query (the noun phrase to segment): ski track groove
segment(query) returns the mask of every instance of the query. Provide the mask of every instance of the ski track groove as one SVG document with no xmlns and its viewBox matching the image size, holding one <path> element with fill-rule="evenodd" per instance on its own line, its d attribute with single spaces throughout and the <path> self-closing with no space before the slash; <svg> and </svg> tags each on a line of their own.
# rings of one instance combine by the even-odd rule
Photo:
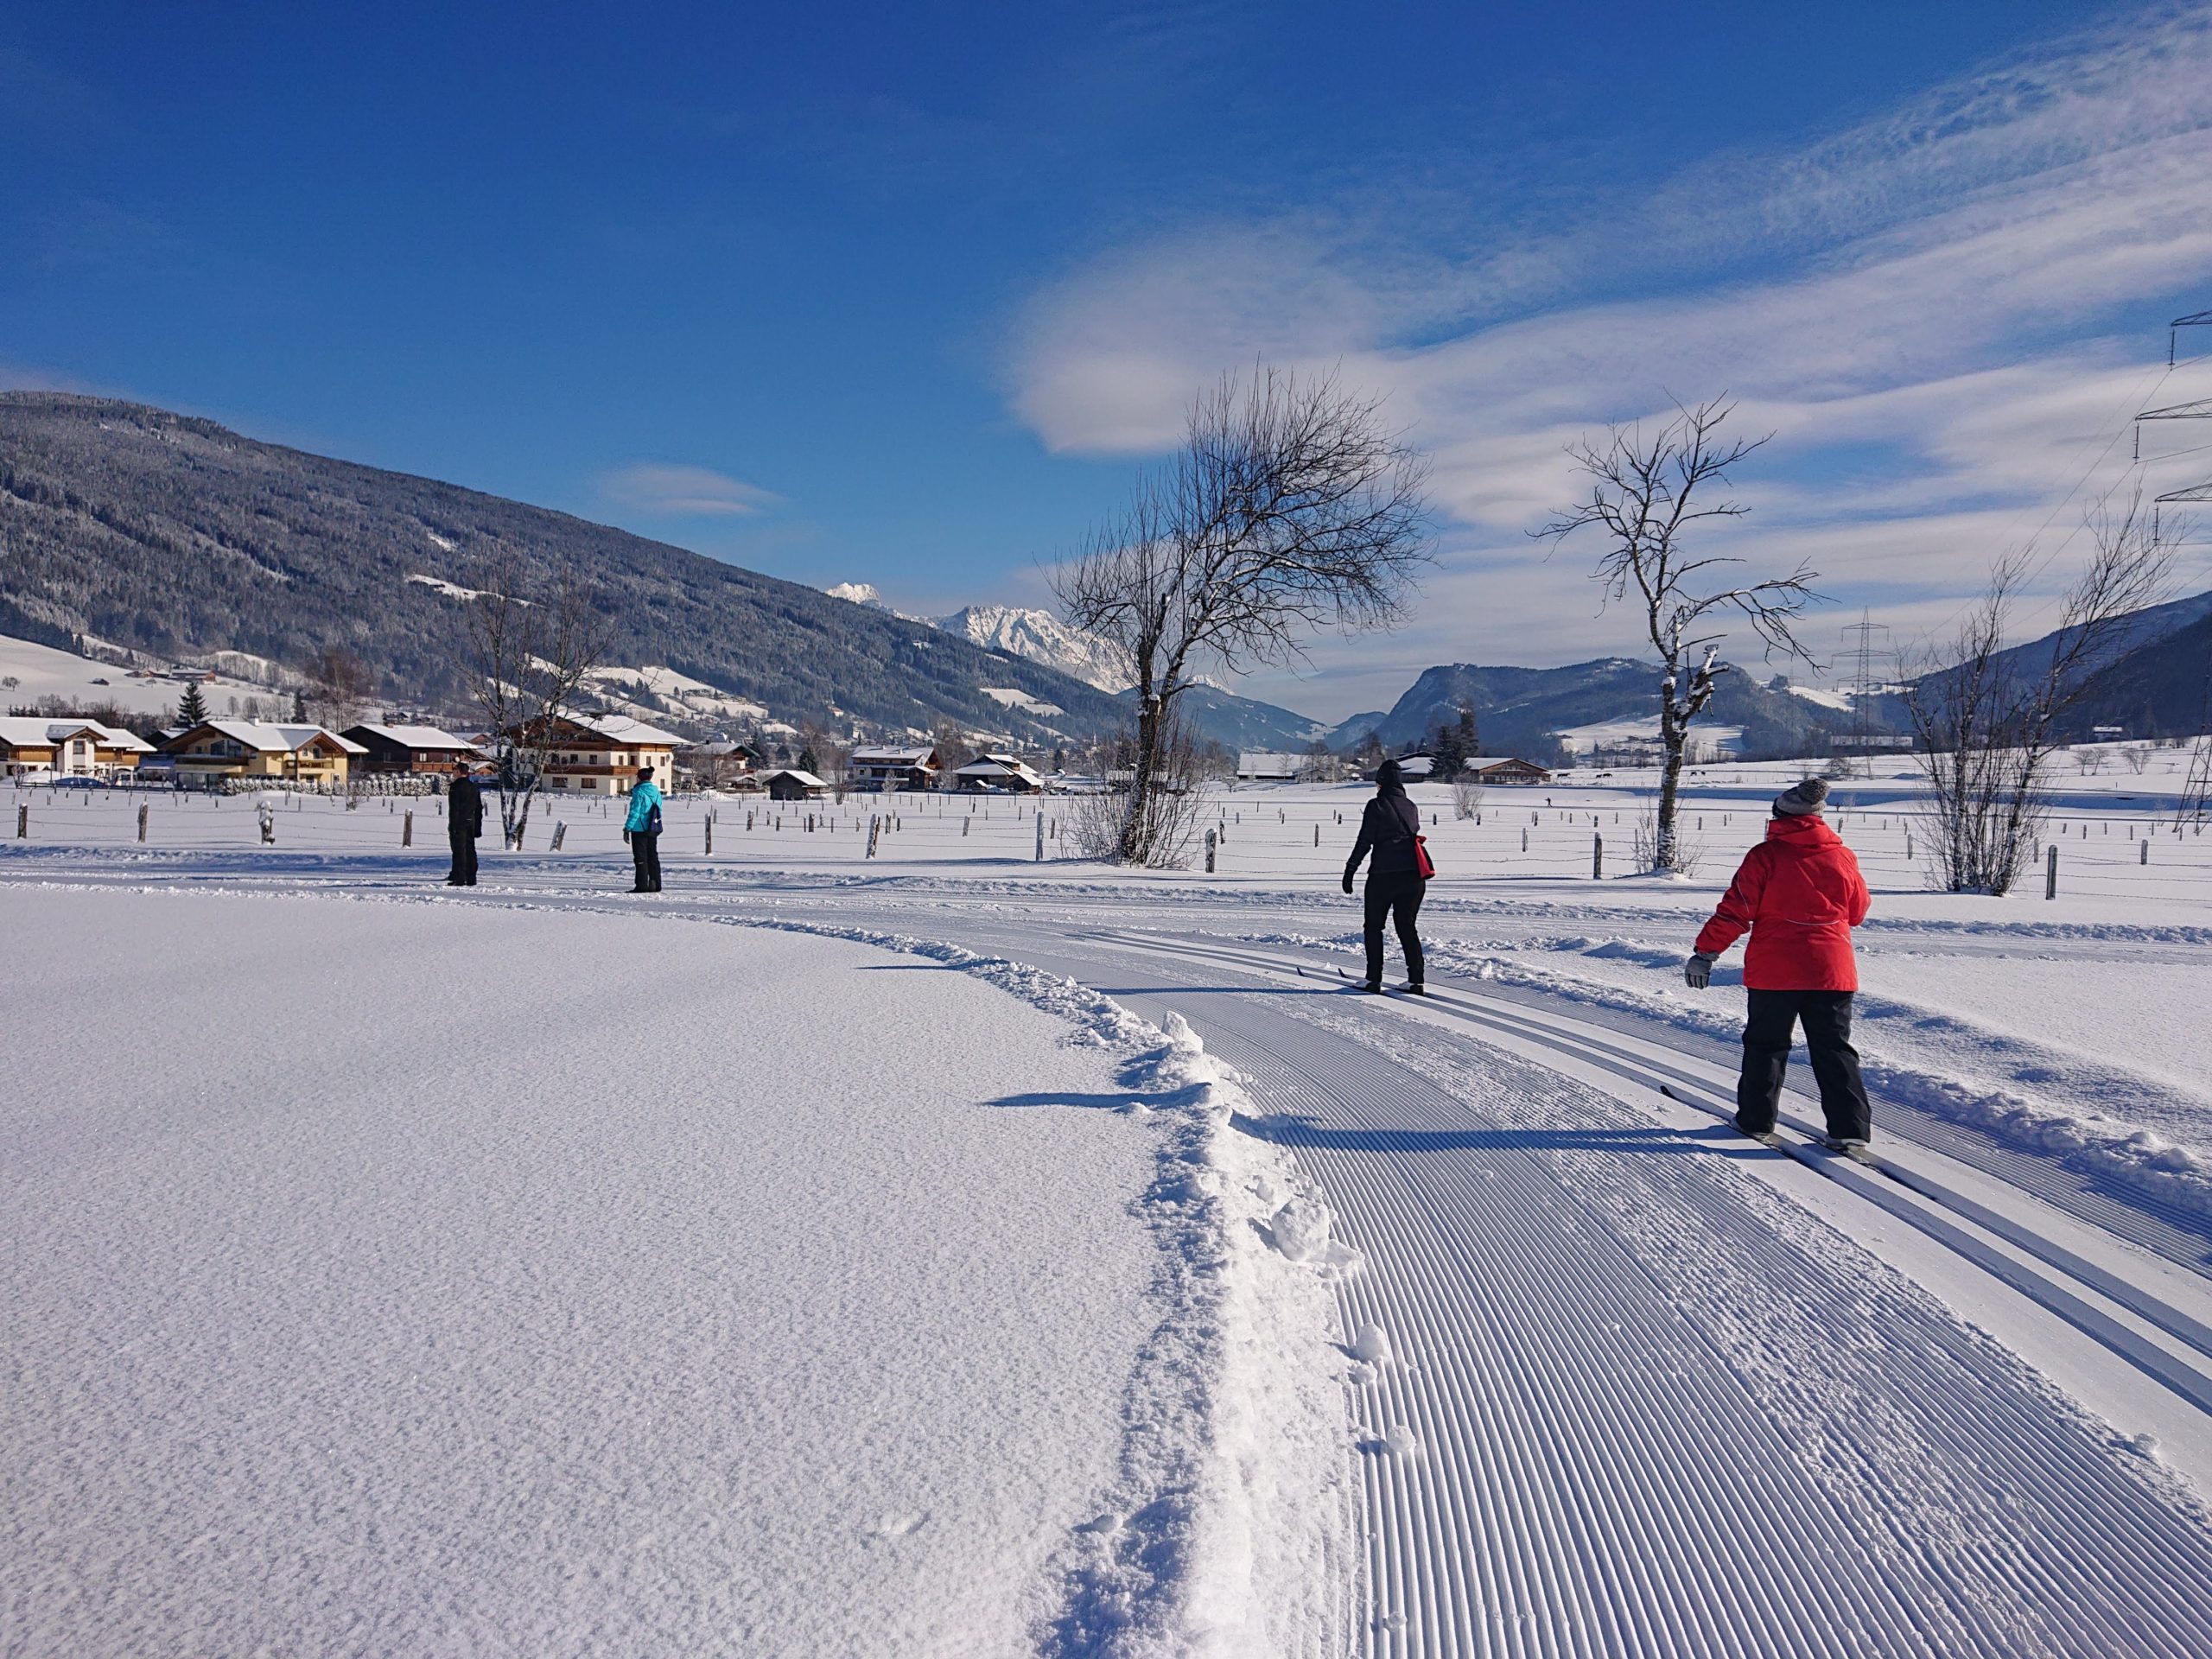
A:
<svg viewBox="0 0 2212 1659">
<path fill-rule="evenodd" d="M 2093 1228 L 2122 1238 L 2203 1277 L 2212 1278 L 2212 1237 L 2204 1217 L 2152 1192 L 2133 1187 L 2108 1188 L 2103 1178 L 2045 1154 L 2011 1147 L 1978 1128 L 1947 1118 L 1909 1100 L 1883 1098 L 1884 1122 L 1891 1133 L 1967 1165 L 2048 1204 Z M 1488 989 L 1484 999 L 1497 1007 L 1531 1016 L 1541 1023 L 1547 1012 L 1511 986 Z M 1576 1019 L 1610 1030 L 1616 1010 L 1597 1004 L 1577 1008 Z M 1669 1036 L 1704 1046 L 1705 1033 L 1675 1027 Z M 1710 1081 L 1675 1072 L 1697 1087 L 1712 1088 Z"/>
<path fill-rule="evenodd" d="M 1854 1511 L 1820 1488 L 1760 1413 L 1757 1379 L 1684 1320 L 1618 1229 L 1560 1179 L 1575 1152 L 1411 1153 L 1423 1134 L 1478 1127 L 1487 1121 L 1418 1072 L 1376 1052 L 1315 1043 L 1313 1024 L 1276 1012 L 1284 988 L 1260 982 L 1231 1024 L 1210 1017 L 1217 1000 L 1189 1015 L 1274 1109 L 1355 1132 L 1391 1123 L 1370 1160 L 1291 1140 L 1374 1266 L 1339 1289 L 1347 1332 L 1370 1319 L 1389 1334 L 1395 1351 L 1369 1429 L 1408 1422 L 1424 1448 L 1409 1466 L 1370 1450 L 1370 1562 L 1378 1612 L 1408 1615 L 1402 1630 L 1370 1626 L 1372 1653 L 1586 1654 L 2198 1654 L 2212 1643 L 2205 1534 L 2117 1474 L 2110 1452 L 2029 1388 L 1988 1387 L 1989 1346 L 1929 1310 L 1908 1305 L 1910 1341 L 1892 1332 L 1869 1367 L 1954 1465 L 1945 1472 L 1967 1526 L 1943 1512 Z M 1839 1285 L 1786 1239 L 1759 1252 L 1757 1270 L 1830 1330 L 1848 1330 L 1865 1287 Z M 1567 1287 L 1585 1307 L 1629 1307 L 1644 1302 L 1632 1325 L 1649 1344 L 1632 1364 L 1608 1367 L 1535 1287 Z M 1866 1504 L 1910 1476 L 1872 1449 L 1830 1438 L 1821 1450 Z M 1692 1409 L 1707 1426 L 1671 1461 L 1638 1437 Z M 1619 1103 L 1562 1078 L 1554 1087 L 1585 1095 L 1585 1122 L 1628 1128 Z M 1456 1306 L 1455 1287 L 1480 1271 L 1466 1252 L 1483 1244 L 1497 1254 L 1478 1306 Z M 1466 1179 L 1422 1183 L 1408 1177 L 1407 1158 L 1469 1165 Z M 1476 1332 L 1492 1358 L 1440 1334 L 1453 1325 Z M 1533 1399 L 1513 1378 L 1553 1380 L 1554 1400 Z M 1475 1043 L 1422 1027 L 1423 1039 L 1446 1048 Z M 2023 1508 L 2037 1512 L 2037 1526 L 2004 1525 Z M 1528 1066 L 1498 1055 L 1493 1071 Z M 1189 1008 L 1164 986 L 1157 1000 Z"/>
<path fill-rule="evenodd" d="M 1691 1518 L 1663 1483 L 1638 1483 L 1627 1493 L 1643 1535 L 1634 1546 L 1615 1531 L 1605 1553 L 1612 1560 L 1660 1561 L 1669 1576 L 1669 1593 L 1657 1599 L 1657 1606 L 1670 1613 L 1680 1605 L 1722 1603 L 1732 1623 L 1755 1624 L 1754 1612 L 1764 1613 L 1768 1621 L 1794 1626 L 1792 1651 L 1821 1652 L 1821 1633 L 1798 1624 L 1786 1607 L 1758 1607 L 1738 1601 L 1743 1582 L 1732 1577 L 1705 1577 L 1696 1595 L 1677 1574 L 1679 1567 L 1669 1549 L 1651 1550 L 1652 1541 L 1683 1535 Z M 1509 1447 L 1516 1468 L 1509 1487 L 1520 1500 L 1516 1506 L 1523 1524 L 1533 1519 L 1543 1534 L 1542 1547 L 1533 1553 L 1540 1569 L 1564 1556 L 1556 1533 L 1562 1494 L 1531 1467 L 1547 1437 L 1535 1427 L 1531 1402 L 1521 1399 L 1510 1427 L 1494 1421 L 1487 1443 Z M 1460 1370 L 1459 1345 L 1435 1337 L 1426 1318 L 1402 1308 L 1385 1317 L 1400 1328 L 1415 1332 L 1424 1371 L 1443 1370 L 1454 1386 L 1436 1392 L 1444 1398 L 1427 1401 L 1408 1421 L 1449 1421 L 1454 1436 L 1464 1434 L 1466 1425 L 1455 1405 L 1468 1399 L 1489 1400 L 1493 1391 Z M 1533 1308 L 1518 1304 L 1501 1308 L 1497 1328 L 1484 1335 L 1503 1344 L 1513 1364 L 1497 1370 L 1542 1375 L 1545 1360 L 1535 1352 L 1535 1341 L 1519 1333 L 1545 1328 Z M 1500 1238 L 1518 1234 L 1509 1216 L 1495 1208 L 1478 1213 L 1438 1211 L 1432 1199 L 1416 1198 L 1415 1204 L 1434 1231 L 1451 1236 Z M 1602 1372 L 1584 1370 L 1572 1379 L 1619 1408 L 1624 1403 Z M 1589 1470 L 1588 1446 L 1571 1438 L 1548 1449 L 1565 1456 L 1580 1473 Z M 1403 1260 L 1417 1248 L 1400 1227 L 1386 1227 L 1391 1258 Z M 1508 1283 L 1534 1267 L 1526 1237 L 1516 1236 L 1513 1241 L 1520 1246 L 1512 1274 L 1500 1276 Z M 1713 1651 L 1691 1631 L 1677 1625 L 1671 1635 L 1683 1652 Z M 1444 1304 L 1437 1285 L 1414 1281 L 1421 1294 L 1417 1311 Z M 1323 1184 L 1334 1192 L 1341 1183 L 1348 1192 L 1365 1184 L 1346 1179 L 1352 1171 L 1330 1168 Z M 1746 1488 L 1763 1484 L 1758 1471 L 1738 1466 L 1734 1472 Z M 1614 1600 L 1608 1595 L 1573 1621 L 1578 1627 Z M 1833 1605 L 1827 1610 L 1834 1629 L 1847 1630 L 1849 1623 Z M 1525 1607 L 1535 1604 L 1524 1577 L 1515 1601 Z M 1546 1602 L 1555 1608 L 1567 1599 L 1554 1581 Z M 1717 1507 L 1723 1495 L 1708 1489 L 1703 1494 L 1708 1511 Z M 1592 1484 L 1586 1473 L 1570 1484 L 1586 1488 L 1572 1495 L 1582 1500 Z M 1588 1515 L 1592 1505 L 1578 1501 L 1567 1509 L 1569 1515 Z M 1430 1527 L 1425 1542 L 1440 1547 L 1446 1541 Z M 1548 1256 L 1572 1267 L 1571 1251 Z M 1655 1498 L 1668 1512 L 1655 1516 L 1649 1506 Z M 1586 1538 L 1579 1553 L 1586 1557 L 1592 1554 Z M 1559 1648 L 1557 1651 L 1587 1651 L 1579 1641 L 1573 1649 Z M 1383 1237 L 1378 1235 L 1376 1252 L 1383 1252 Z M 1391 1206 L 1375 1205 L 1377 1212 L 1387 1213 Z M 1323 1079 L 1310 1080 L 1325 1090 Z M 1421 1552 L 1432 1559 L 1436 1548 Z M 1792 1539 L 1802 1548 L 1807 1540 Z M 1556 1365 L 1557 1354 L 1547 1357 Z"/>
<path fill-rule="evenodd" d="M 2114 1269 L 2086 1260 L 2018 1222 L 1950 1190 L 1936 1176 L 1883 1164 L 1877 1173 L 1786 1141 L 1775 1150 L 1853 1192 L 2001 1279 L 2203 1409 L 2212 1406 L 2212 1378 L 2185 1359 L 2145 1342 L 2039 1269 L 2021 1270 L 1955 1226 L 1960 1219 L 1972 1224 L 2161 1330 L 2203 1357 L 2212 1360 L 2212 1327 L 2129 1283 Z M 1733 1105 L 1718 1082 L 1681 1068 L 1696 1057 L 1675 1052 L 1672 1059 L 1624 1049 L 1573 1023 L 1537 1019 L 1524 1004 L 1478 999 L 1461 990 L 1454 998 L 1433 997 L 1429 1005 L 1463 1024 L 1498 1031 L 1556 1050 L 1647 1089 L 1656 1077 L 1693 1091 L 1674 1098 L 1727 1122 Z M 1282 963 L 1233 949 L 1196 947 L 1213 959 L 1279 975 Z M 1783 1123 L 1812 1140 L 1821 1133 L 1806 1114 L 1818 1110 L 1793 1094 L 1786 1096 Z M 1933 1149 L 1897 1128 L 1885 1100 L 1885 1126 L 1891 1140 Z M 2082 1221 L 2084 1216 L 2069 1207 L 2052 1205 Z M 2190 1260 L 2174 1260 L 2174 1265 L 2193 1269 Z"/>
</svg>

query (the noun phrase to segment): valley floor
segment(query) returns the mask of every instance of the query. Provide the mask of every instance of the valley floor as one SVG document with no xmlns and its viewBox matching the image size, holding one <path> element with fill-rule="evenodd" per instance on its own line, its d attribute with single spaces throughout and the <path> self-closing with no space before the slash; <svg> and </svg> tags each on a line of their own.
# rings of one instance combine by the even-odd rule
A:
<svg viewBox="0 0 2212 1659">
<path fill-rule="evenodd" d="M 131 1653 L 160 1630 L 230 1649 L 312 1628 L 305 1650 L 1615 1655 L 2196 1655 L 2212 1641 L 2212 924 L 2196 842 L 2113 806 L 2077 842 L 2154 841 L 2152 863 L 2070 854 L 2085 890 L 1997 901 L 1937 898 L 1881 869 L 1906 807 L 1846 821 L 1878 886 L 1861 1014 L 1882 1161 L 1870 1169 L 1822 1153 L 1795 1096 L 1779 1153 L 1724 1130 L 1739 989 L 1688 992 L 1677 968 L 1734 848 L 1689 884 L 1587 879 L 1597 795 L 1439 823 L 1431 1000 L 1347 995 L 1351 918 L 1332 879 L 1353 791 L 1233 797 L 1221 874 L 1135 879 L 1034 855 L 1035 821 L 1005 802 L 970 826 L 921 802 L 868 862 L 850 804 L 811 833 L 720 805 L 712 859 L 696 806 L 673 813 L 667 893 L 638 899 L 582 816 L 562 854 L 487 855 L 483 887 L 442 890 L 433 846 L 399 849 L 393 814 L 308 803 L 258 847 L 241 805 L 168 804 L 142 849 L 117 803 L 35 804 L 31 836 L 0 846 L 1 979 L 30 1029 L 86 1034 L 7 1109 L 6 1392 L 0 1398 L 0 1652 Z M 1581 859 L 1581 872 L 1509 871 L 1524 824 Z"/>
</svg>

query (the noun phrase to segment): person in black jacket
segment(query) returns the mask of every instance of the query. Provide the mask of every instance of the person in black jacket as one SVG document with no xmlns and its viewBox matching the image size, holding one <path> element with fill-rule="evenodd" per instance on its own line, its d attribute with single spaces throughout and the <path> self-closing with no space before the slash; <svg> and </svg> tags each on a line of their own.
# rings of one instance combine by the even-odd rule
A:
<svg viewBox="0 0 2212 1659">
<path fill-rule="evenodd" d="M 1364 894 L 1366 990 L 1378 993 L 1382 988 L 1384 920 L 1392 917 L 1407 964 L 1409 993 L 1423 994 L 1424 961 L 1414 922 L 1425 893 L 1426 879 L 1421 874 L 1418 843 L 1419 810 L 1406 794 L 1401 769 L 1396 760 L 1386 760 L 1376 772 L 1377 794 L 1365 806 L 1358 837 L 1344 872 L 1343 888 L 1351 893 L 1355 874 L 1362 861 L 1373 854 Z"/>
<path fill-rule="evenodd" d="M 469 886 L 477 885 L 477 842 L 482 832 L 484 809 L 481 791 L 465 763 L 456 763 L 453 778 L 448 785 L 447 820 L 452 862 L 446 885 Z"/>
</svg>

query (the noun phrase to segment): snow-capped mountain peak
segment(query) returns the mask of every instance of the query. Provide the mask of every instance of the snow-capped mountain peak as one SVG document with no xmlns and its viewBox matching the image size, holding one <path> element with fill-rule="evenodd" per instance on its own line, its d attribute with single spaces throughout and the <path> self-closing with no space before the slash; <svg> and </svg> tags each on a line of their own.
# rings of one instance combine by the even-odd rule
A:
<svg viewBox="0 0 2212 1659">
<path fill-rule="evenodd" d="M 1050 666 L 1109 692 L 1123 691 L 1132 683 L 1114 649 L 1104 641 L 1071 627 L 1043 609 L 977 604 L 931 621 L 940 629 L 965 638 L 975 644 Z"/>
<path fill-rule="evenodd" d="M 889 606 L 872 583 L 845 582 L 829 586 L 823 590 L 830 596 L 926 624 L 982 646 L 1052 667 L 1109 692 L 1118 693 L 1133 683 L 1112 647 L 1097 638 L 1071 627 L 1049 612 L 1041 609 L 996 605 L 974 605 L 940 617 L 916 617 Z"/>
</svg>

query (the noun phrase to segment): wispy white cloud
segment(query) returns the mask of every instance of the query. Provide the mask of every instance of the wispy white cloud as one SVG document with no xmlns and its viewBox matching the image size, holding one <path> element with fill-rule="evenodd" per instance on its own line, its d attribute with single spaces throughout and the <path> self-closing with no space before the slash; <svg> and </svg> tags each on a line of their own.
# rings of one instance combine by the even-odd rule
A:
<svg viewBox="0 0 2212 1659">
<path fill-rule="evenodd" d="M 780 502 L 781 498 L 766 490 L 709 468 L 671 463 L 636 463 L 601 474 L 596 482 L 601 496 L 614 504 L 649 514 L 672 517 L 755 516 Z"/>
<path fill-rule="evenodd" d="M 1389 394 L 1391 411 L 1434 454 L 1446 558 L 1419 620 L 1395 640 L 1317 650 L 1327 684 L 1275 688 L 1342 708 L 1369 700 L 1351 685 L 1444 658 L 1568 658 L 1634 647 L 1625 617 L 1597 618 L 1573 547 L 1547 558 L 1524 532 L 1578 491 L 1564 446 L 1587 429 L 1663 412 L 1669 397 L 1736 396 L 1744 423 L 1777 435 L 1741 481 L 1754 513 L 1727 535 L 1764 559 L 1812 558 L 1840 597 L 1882 607 L 1900 626 L 1941 620 L 2004 546 L 2078 525 L 2082 502 L 2125 482 L 2132 455 L 2125 423 L 2144 398 L 2212 395 L 2212 365 L 2164 380 L 2164 337 L 2140 327 L 2142 305 L 2207 282 L 2212 254 L 2212 6 L 2169 7 L 1998 65 L 1794 155 L 1716 157 L 1622 213 L 1539 238 L 1491 235 L 1478 252 L 1441 253 L 1435 226 L 1394 226 L 1367 205 L 1195 229 L 1114 254 L 1034 296 L 1016 332 L 1008 400 L 1049 448 L 1073 454 L 1144 454 L 1173 442 L 1193 390 L 1254 358 L 1326 366 Z M 2212 468 L 2202 454 L 2147 467 L 2153 489 Z M 1630 259 L 1662 296 L 1621 299 Z M 2187 447 L 2160 433 L 2151 452 Z"/>
</svg>

